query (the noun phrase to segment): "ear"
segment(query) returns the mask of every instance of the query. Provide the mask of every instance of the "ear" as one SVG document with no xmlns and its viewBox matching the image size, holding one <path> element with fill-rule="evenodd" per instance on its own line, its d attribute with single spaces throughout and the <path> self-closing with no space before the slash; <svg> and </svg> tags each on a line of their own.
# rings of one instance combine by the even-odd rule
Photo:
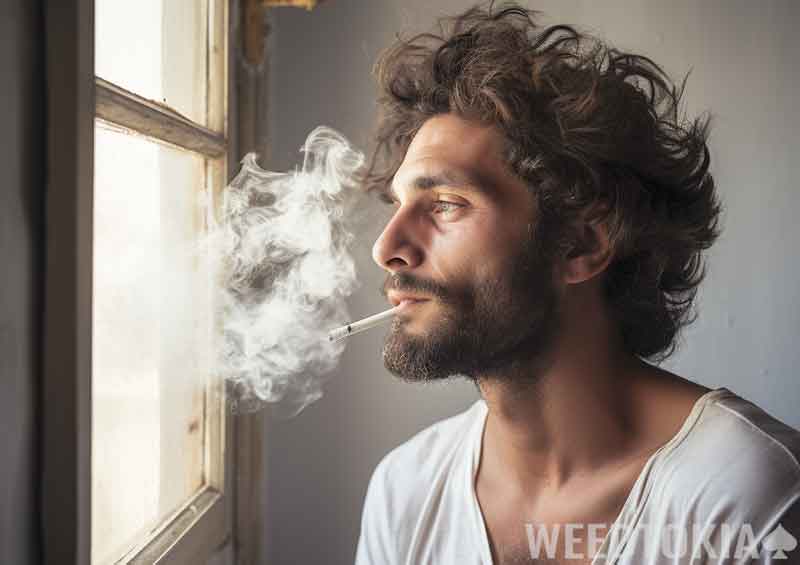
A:
<svg viewBox="0 0 800 565">
<path fill-rule="evenodd" d="M 576 243 L 562 259 L 562 280 L 564 284 L 578 284 L 589 280 L 599 275 L 608 267 L 613 255 L 608 230 L 606 223 L 599 220 L 581 222 L 575 225 Z"/>
</svg>

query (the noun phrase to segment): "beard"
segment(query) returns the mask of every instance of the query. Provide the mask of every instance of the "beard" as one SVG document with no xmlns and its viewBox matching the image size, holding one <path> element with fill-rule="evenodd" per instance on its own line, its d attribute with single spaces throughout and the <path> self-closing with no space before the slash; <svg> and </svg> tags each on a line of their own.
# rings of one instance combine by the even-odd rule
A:
<svg viewBox="0 0 800 565">
<path fill-rule="evenodd" d="M 390 289 L 420 292 L 432 296 L 431 300 L 439 303 L 440 317 L 424 335 L 412 335 L 404 330 L 405 322 L 401 314 L 395 318 L 383 350 L 384 365 L 392 373 L 403 380 L 413 382 L 427 382 L 462 376 L 477 382 L 481 378 L 516 373 L 517 369 L 543 358 L 558 328 L 557 294 L 552 279 L 552 263 L 536 248 L 531 238 L 527 238 L 516 253 L 509 258 L 503 271 L 496 276 L 472 283 L 463 282 L 444 285 L 428 279 L 421 279 L 404 272 L 389 276 L 384 285 L 384 294 Z"/>
</svg>

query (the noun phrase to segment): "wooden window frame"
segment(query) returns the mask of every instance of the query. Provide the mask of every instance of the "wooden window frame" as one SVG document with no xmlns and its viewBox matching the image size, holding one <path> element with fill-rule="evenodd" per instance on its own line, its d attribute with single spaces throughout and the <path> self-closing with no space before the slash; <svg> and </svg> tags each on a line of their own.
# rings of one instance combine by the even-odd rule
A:
<svg viewBox="0 0 800 565">
<path fill-rule="evenodd" d="M 91 562 L 92 320 L 94 129 L 96 118 L 195 152 L 209 158 L 206 178 L 229 179 L 227 168 L 235 164 L 239 149 L 237 115 L 234 42 L 239 27 L 232 16 L 237 13 L 239 0 L 209 0 L 224 10 L 226 43 L 210 50 L 209 65 L 223 65 L 225 80 L 209 87 L 209 109 L 223 96 L 223 115 L 209 115 L 205 129 L 165 106 L 150 101 L 94 76 L 94 0 L 45 0 L 47 103 L 47 173 L 45 267 L 41 412 L 41 521 L 43 562 L 49 565 L 86 564 Z M 209 485 L 163 525 L 154 540 L 125 557 L 125 563 L 196 563 L 227 543 L 232 543 L 237 562 L 258 562 L 261 554 L 261 501 L 263 420 L 260 414 L 232 417 L 223 400 L 210 408 L 220 410 L 225 419 L 222 462 L 210 462 Z M 216 167 L 213 159 L 225 156 L 228 167 Z"/>
</svg>

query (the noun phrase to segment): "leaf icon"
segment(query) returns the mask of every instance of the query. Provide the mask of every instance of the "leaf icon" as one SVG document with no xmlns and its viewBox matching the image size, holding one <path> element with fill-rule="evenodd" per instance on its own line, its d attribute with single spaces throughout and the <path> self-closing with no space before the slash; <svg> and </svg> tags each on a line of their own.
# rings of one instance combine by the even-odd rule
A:
<svg viewBox="0 0 800 565">
<path fill-rule="evenodd" d="M 773 556 L 774 559 L 786 559 L 787 555 L 783 552 L 793 550 L 797 545 L 797 539 L 780 524 L 767 536 L 763 539 L 763 547 L 770 551 L 776 552 Z"/>
</svg>

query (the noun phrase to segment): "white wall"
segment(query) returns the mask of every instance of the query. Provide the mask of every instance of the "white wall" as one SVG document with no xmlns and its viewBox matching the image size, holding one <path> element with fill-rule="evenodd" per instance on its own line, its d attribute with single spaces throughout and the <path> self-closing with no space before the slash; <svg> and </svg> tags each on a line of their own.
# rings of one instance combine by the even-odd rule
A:
<svg viewBox="0 0 800 565">
<path fill-rule="evenodd" d="M 548 15 L 545 21 L 571 23 L 591 29 L 622 47 L 650 55 L 676 77 L 693 68 L 686 99 L 690 113 L 710 109 L 715 117 L 712 138 L 712 167 L 726 208 L 724 234 L 710 255 L 710 272 L 701 295 L 701 316 L 668 367 L 707 386 L 726 386 L 757 403 L 789 424 L 800 428 L 800 382 L 793 369 L 800 364 L 800 349 L 796 344 L 800 327 L 800 264 L 795 246 L 800 240 L 800 225 L 793 221 L 800 211 L 798 130 L 800 114 L 792 103 L 800 86 L 796 61 L 800 53 L 800 39 L 794 30 L 800 19 L 800 4 L 792 0 L 614 1 L 547 0 L 527 3 Z M 382 367 L 379 353 L 381 335 L 369 333 L 352 340 L 325 397 L 292 421 L 273 425 L 268 435 L 270 495 L 267 502 L 271 564 L 321 563 L 344 564 L 353 560 L 363 498 L 371 471 L 383 454 L 428 424 L 464 409 L 477 396 L 472 385 L 414 386 L 397 382 Z M 374 117 L 374 85 L 370 71 L 377 54 L 399 29 L 426 29 L 438 15 L 459 11 L 472 3 L 454 0 L 333 0 L 310 12 L 282 8 L 273 11 L 271 121 L 272 168 L 293 167 L 304 136 L 319 123 L 337 128 L 362 147 L 366 147 Z M 373 313 L 385 305 L 377 289 L 384 278 L 368 257 L 377 226 L 364 234 L 358 251 L 363 287 L 351 304 L 354 315 Z"/>
</svg>

